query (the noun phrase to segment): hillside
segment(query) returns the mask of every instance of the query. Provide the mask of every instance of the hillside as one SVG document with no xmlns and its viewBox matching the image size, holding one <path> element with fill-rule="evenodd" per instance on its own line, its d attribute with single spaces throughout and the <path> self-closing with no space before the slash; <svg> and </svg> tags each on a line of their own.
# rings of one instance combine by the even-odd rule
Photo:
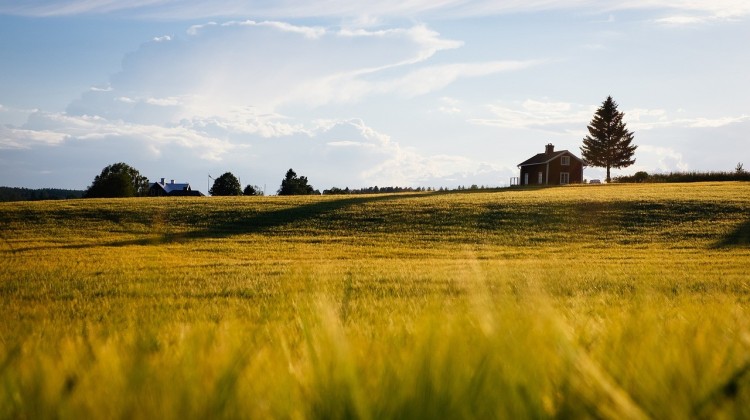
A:
<svg viewBox="0 0 750 420">
<path fill-rule="evenodd" d="M 415 193 L 368 196 L 154 198 L 0 203 L 0 417 L 152 417 L 330 417 L 478 418 L 497 417 L 750 417 L 750 342 L 748 270 L 750 259 L 750 182 L 579 186 L 546 189 Z"/>
</svg>

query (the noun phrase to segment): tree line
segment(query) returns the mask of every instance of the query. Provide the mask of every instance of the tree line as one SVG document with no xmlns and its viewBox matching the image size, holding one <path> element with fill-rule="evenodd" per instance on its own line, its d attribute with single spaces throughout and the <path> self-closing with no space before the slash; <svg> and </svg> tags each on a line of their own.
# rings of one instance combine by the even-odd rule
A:
<svg viewBox="0 0 750 420">
<path fill-rule="evenodd" d="M 85 198 L 137 197 L 148 196 L 151 184 L 147 178 L 141 175 L 139 171 L 126 163 L 120 162 L 105 167 L 94 179 L 92 183 L 81 195 Z M 259 196 L 264 195 L 264 191 L 258 186 L 249 184 L 243 189 L 238 178 L 230 172 L 226 172 L 215 179 L 208 192 L 213 196 Z M 282 180 L 277 195 L 303 195 L 320 194 L 319 190 L 314 189 L 310 184 L 306 176 L 298 176 L 293 169 L 289 169 Z"/>
<path fill-rule="evenodd" d="M 53 188 L 46 188 L 34 189 L 11 187 L 0 187 L 0 202 L 19 201 L 55 200 L 81 198 L 85 192 L 81 190 L 73 190 Z"/>
<path fill-rule="evenodd" d="M 639 171 L 632 175 L 615 177 L 613 181 L 620 183 L 677 183 L 700 182 L 748 181 L 750 181 L 750 173 L 744 169 L 742 163 L 738 163 L 734 171 L 723 171 L 701 172 L 694 171 L 686 172 L 678 172 L 650 174 L 644 171 Z"/>
</svg>

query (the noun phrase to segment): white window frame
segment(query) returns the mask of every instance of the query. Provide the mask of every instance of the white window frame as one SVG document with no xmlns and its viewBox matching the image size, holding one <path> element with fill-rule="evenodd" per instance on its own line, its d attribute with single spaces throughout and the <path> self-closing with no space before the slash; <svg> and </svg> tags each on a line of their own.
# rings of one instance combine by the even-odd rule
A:
<svg viewBox="0 0 750 420">
<path fill-rule="evenodd" d="M 543 182 L 543 172 L 539 171 L 541 172 L 538 172 L 538 184 L 542 184 Z"/>
<path fill-rule="evenodd" d="M 561 172 L 560 175 L 560 184 L 563 185 L 569 184 L 570 181 L 569 176 L 569 172 Z"/>
<path fill-rule="evenodd" d="M 570 156 L 562 156 L 561 159 L 561 165 L 565 166 L 569 166 L 570 164 Z"/>
</svg>

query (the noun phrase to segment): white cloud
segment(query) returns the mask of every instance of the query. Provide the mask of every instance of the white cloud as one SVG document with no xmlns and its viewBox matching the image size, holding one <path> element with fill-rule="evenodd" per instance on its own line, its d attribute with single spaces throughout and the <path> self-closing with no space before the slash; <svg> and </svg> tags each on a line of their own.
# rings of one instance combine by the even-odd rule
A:
<svg viewBox="0 0 750 420">
<path fill-rule="evenodd" d="M 416 96 L 437 91 L 462 78 L 479 77 L 502 72 L 523 70 L 536 65 L 541 61 L 500 61 L 469 63 L 458 63 L 426 67 L 415 70 L 400 78 L 374 84 L 373 90 L 379 93 L 398 92 L 410 96 Z"/>
<path fill-rule="evenodd" d="M 167 98 L 148 98 L 144 101 L 148 104 L 158 106 L 177 106 L 182 105 L 182 101 L 176 97 L 169 97 Z"/>
<path fill-rule="evenodd" d="M 489 118 L 472 118 L 469 122 L 476 124 L 507 128 L 527 128 L 567 132 L 584 129 L 590 120 L 596 108 L 595 106 L 585 106 L 546 99 L 540 100 L 527 99 L 521 103 L 509 104 L 493 104 L 486 106 L 493 116 Z"/>
<path fill-rule="evenodd" d="M 711 118 L 703 117 L 672 117 L 666 110 L 660 109 L 634 109 L 625 112 L 625 120 L 631 130 L 650 130 L 659 128 L 674 127 L 701 128 L 717 128 L 729 125 L 750 121 L 750 115 L 731 116 Z M 684 114 L 684 111 L 678 110 L 676 114 Z"/>
<path fill-rule="evenodd" d="M 661 172 L 689 171 L 689 165 L 685 162 L 682 154 L 671 148 L 651 145 L 647 144 L 643 144 L 638 146 L 636 153 L 636 158 L 637 166 L 631 167 L 629 171 L 634 172 L 638 170 L 645 170 Z"/>
<path fill-rule="evenodd" d="M 120 97 L 115 98 L 116 101 L 131 104 L 133 104 L 137 102 L 137 100 L 129 97 L 124 96 L 120 96 Z"/>
<path fill-rule="evenodd" d="M 318 39 L 327 33 L 326 29 L 322 27 L 314 27 L 293 25 L 287 22 L 269 21 L 258 22 L 250 20 L 240 22 L 232 21 L 221 24 L 224 26 L 249 26 L 268 27 L 276 29 L 283 32 L 287 32 L 299 34 L 309 39 Z"/>
<path fill-rule="evenodd" d="M 470 118 L 469 123 L 505 128 L 527 128 L 571 134 L 585 134 L 585 129 L 593 117 L 597 107 L 593 105 L 587 106 L 564 102 L 552 101 L 547 99 L 541 100 L 528 99 L 520 103 L 508 104 L 491 104 L 487 106 L 493 117 L 487 118 Z M 661 109 L 636 108 L 624 111 L 625 116 L 624 120 L 631 131 L 650 130 L 667 127 L 714 128 L 750 121 L 750 116 L 746 115 L 713 118 L 680 116 L 676 118 L 669 115 L 668 111 Z"/>
<path fill-rule="evenodd" d="M 45 130 L 31 130 L 21 129 L 4 126 L 0 126 L 0 150 L 5 149 L 30 149 L 37 146 L 48 146 L 57 145 L 63 142 L 66 137 L 66 134 Z"/>
<path fill-rule="evenodd" d="M 395 94 L 404 97 L 413 97 L 440 90 L 460 79 L 526 69 L 542 62 L 502 60 L 467 63 L 429 64 L 432 58 L 441 51 L 460 48 L 464 42 L 445 38 L 421 23 L 408 28 L 393 28 L 373 31 L 362 29 L 327 29 L 319 27 L 299 26 L 282 22 L 230 21 L 225 23 L 211 22 L 190 27 L 187 31 L 193 35 L 178 43 L 164 42 L 145 44 L 137 51 L 128 55 L 121 72 L 113 76 L 108 89 L 96 89 L 99 96 L 85 95 L 67 110 L 72 113 L 101 115 L 133 122 L 158 123 L 159 118 L 175 123 L 182 119 L 218 117 L 226 120 L 231 119 L 230 112 L 242 107 L 253 106 L 262 108 L 260 112 L 274 112 L 281 107 L 299 105 L 316 107 L 328 104 L 355 103 L 368 96 Z M 158 111 L 145 109 L 144 105 L 180 108 Z M 110 106 L 106 104 L 106 93 L 113 93 Z"/>
<path fill-rule="evenodd" d="M 117 2 L 109 0 L 6 0 L 0 7 L 0 13 L 34 16 L 62 16 L 66 15 L 123 13 L 136 16 L 176 19 L 198 19 L 208 17 L 231 17 L 260 16 L 268 18 L 345 17 L 361 26 L 380 23 L 379 17 L 436 17 L 447 18 L 555 10 L 583 10 L 596 13 L 611 13 L 618 10 L 646 9 L 655 10 L 669 10 L 702 13 L 724 18 L 747 16 L 750 12 L 750 5 L 742 0 L 634 0 L 627 2 L 615 0 L 564 0 L 552 2 L 548 0 L 437 0 L 415 0 L 406 2 L 394 0 L 374 2 L 363 0 L 332 0 L 324 2 L 311 2 L 302 0 L 237 2 L 233 0 L 222 0 L 207 2 L 196 0 L 179 1 L 175 0 L 137 0 L 125 2 Z"/>
<path fill-rule="evenodd" d="M 327 146 L 336 147 L 369 147 L 367 143 L 352 141 L 345 140 L 343 141 L 335 141 L 327 142 L 326 144 Z"/>
<path fill-rule="evenodd" d="M 188 35 L 196 35 L 202 30 L 205 28 L 218 25 L 217 24 L 217 22 L 215 22 L 211 21 L 203 24 L 198 24 L 190 26 L 186 31 Z"/>
<path fill-rule="evenodd" d="M 153 41 L 156 42 L 167 42 L 172 40 L 172 36 L 168 35 L 163 35 L 165 36 L 155 37 L 154 36 Z"/>
<path fill-rule="evenodd" d="M 737 117 L 704 118 L 698 118 L 682 120 L 677 120 L 685 123 L 690 127 L 701 128 L 716 128 L 721 127 L 732 124 L 736 124 L 748 121 L 750 121 L 750 115 L 742 115 Z"/>
<path fill-rule="evenodd" d="M 150 148 L 160 149 L 172 147 L 180 147 L 193 150 L 195 157 L 202 159 L 219 160 L 236 146 L 224 139 L 220 139 L 185 127 L 134 124 L 116 120 L 112 121 L 96 116 L 75 116 L 59 113 L 36 112 L 30 116 L 25 126 L 21 129 L 5 129 L 2 136 L 7 140 L 4 144 L 6 148 L 29 148 L 41 143 L 48 145 L 63 146 L 65 142 L 73 140 L 80 141 L 98 141 L 115 138 L 128 138 L 142 146 L 148 144 Z"/>
</svg>

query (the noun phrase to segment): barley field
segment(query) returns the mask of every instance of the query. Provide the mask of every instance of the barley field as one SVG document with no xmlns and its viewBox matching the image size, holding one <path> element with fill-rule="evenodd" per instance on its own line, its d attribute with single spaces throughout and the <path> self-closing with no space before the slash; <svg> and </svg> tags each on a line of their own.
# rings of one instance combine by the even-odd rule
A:
<svg viewBox="0 0 750 420">
<path fill-rule="evenodd" d="M 554 188 L 358 196 L 114 199 L 0 203 L 0 418 L 127 419 L 250 418 L 470 419 L 511 418 L 750 418 L 750 182 L 577 186 Z"/>
</svg>

